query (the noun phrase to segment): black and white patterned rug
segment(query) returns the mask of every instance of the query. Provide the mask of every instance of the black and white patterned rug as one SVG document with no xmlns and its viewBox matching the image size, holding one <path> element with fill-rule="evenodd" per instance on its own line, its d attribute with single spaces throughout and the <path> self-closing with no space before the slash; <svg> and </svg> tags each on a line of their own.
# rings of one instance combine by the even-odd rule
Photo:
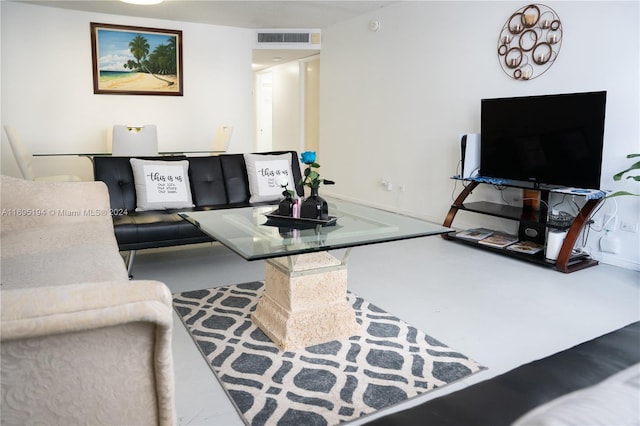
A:
<svg viewBox="0 0 640 426">
<path fill-rule="evenodd" d="M 459 380 L 483 369 L 479 364 L 352 293 L 348 293 L 348 300 L 355 310 L 357 320 L 362 326 L 362 335 L 318 345 L 295 351 L 282 351 L 251 321 L 250 315 L 263 291 L 263 284 L 258 282 L 174 294 L 174 307 L 203 355 L 246 423 L 252 425 L 334 425 L 350 421 Z"/>
</svg>

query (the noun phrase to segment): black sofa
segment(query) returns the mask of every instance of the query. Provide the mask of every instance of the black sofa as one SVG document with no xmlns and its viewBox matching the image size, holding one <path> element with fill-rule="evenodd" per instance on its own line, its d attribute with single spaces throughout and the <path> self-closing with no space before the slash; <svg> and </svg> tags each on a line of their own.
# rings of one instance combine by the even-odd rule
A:
<svg viewBox="0 0 640 426">
<path fill-rule="evenodd" d="M 523 365 L 503 374 L 452 393 L 426 402 L 406 410 L 391 414 L 368 423 L 373 426 L 408 426 L 417 425 L 458 426 L 493 426 L 510 425 L 523 415 L 535 408 L 572 392 L 588 388 L 627 368 L 640 362 L 640 322 L 635 322 L 615 331 L 542 359 Z"/>
<path fill-rule="evenodd" d="M 148 160 L 176 161 L 181 160 L 189 160 L 189 176 L 192 199 L 195 207 L 191 209 L 162 210 L 135 212 L 137 200 L 133 172 L 129 157 L 117 157 L 107 156 L 94 158 L 94 180 L 105 182 L 109 193 L 116 238 L 120 250 L 129 252 L 127 263 L 130 275 L 136 250 L 192 244 L 212 241 L 211 237 L 204 233 L 195 226 L 180 217 L 177 213 L 192 210 L 204 210 L 246 207 L 251 205 L 249 201 L 251 197 L 245 162 L 243 154 L 225 154 L 215 156 L 197 157 L 175 156 L 139 157 Z M 292 163 L 291 168 L 298 195 L 302 196 L 304 192 L 301 182 L 301 174 L 296 151 L 275 151 L 261 154 L 270 155 L 292 153 Z"/>
</svg>

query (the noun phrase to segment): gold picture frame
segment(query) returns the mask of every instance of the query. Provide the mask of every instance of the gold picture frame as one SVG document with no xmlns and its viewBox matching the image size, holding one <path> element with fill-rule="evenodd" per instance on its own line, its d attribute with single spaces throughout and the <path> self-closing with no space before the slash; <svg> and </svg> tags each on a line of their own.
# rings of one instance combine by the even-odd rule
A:
<svg viewBox="0 0 640 426">
<path fill-rule="evenodd" d="M 94 94 L 183 96 L 182 47 L 182 31 L 142 27 L 95 23 L 90 23 L 91 31 L 93 78 Z"/>
</svg>

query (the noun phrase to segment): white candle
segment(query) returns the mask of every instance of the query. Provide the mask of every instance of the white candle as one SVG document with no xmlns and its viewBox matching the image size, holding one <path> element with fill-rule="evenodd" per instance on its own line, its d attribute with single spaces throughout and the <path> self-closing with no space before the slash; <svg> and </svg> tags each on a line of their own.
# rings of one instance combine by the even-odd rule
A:
<svg viewBox="0 0 640 426">
<path fill-rule="evenodd" d="M 535 21 L 535 15 L 533 14 L 526 14 L 525 17 L 525 24 L 529 26 L 533 25 Z"/>
</svg>

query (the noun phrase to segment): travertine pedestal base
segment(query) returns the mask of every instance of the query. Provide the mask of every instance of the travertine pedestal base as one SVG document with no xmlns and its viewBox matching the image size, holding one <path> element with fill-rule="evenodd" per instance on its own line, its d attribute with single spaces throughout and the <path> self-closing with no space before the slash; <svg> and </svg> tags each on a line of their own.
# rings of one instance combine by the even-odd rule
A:
<svg viewBox="0 0 640 426">
<path fill-rule="evenodd" d="M 265 290 L 251 318 L 282 350 L 297 349 L 351 336 L 359 332 L 359 326 L 355 319 L 355 313 L 346 300 L 347 284 L 347 266 L 326 252 L 319 252 L 284 258 L 273 259 L 266 262 Z"/>
</svg>

